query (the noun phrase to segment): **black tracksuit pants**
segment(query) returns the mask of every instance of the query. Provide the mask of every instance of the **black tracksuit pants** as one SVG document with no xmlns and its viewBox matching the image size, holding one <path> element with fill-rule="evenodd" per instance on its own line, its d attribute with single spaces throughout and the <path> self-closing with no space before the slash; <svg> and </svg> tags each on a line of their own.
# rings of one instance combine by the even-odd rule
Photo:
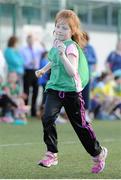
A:
<svg viewBox="0 0 121 180">
<path fill-rule="evenodd" d="M 62 106 L 64 106 L 66 112 L 68 116 L 72 126 L 76 133 L 79 139 L 88 153 L 92 156 L 94 156 L 94 157 L 100 154 L 101 150 L 101 147 L 99 143 L 96 139 L 96 137 L 90 124 L 85 121 L 85 117 L 84 100 L 83 102 L 81 91 L 80 93 L 74 92 L 61 92 L 49 89 L 47 92 L 47 95 L 45 105 L 45 111 L 43 116 L 42 119 L 44 134 L 44 141 L 47 147 L 47 151 L 52 151 L 50 152 L 56 153 L 58 152 L 57 143 L 57 137 L 56 126 L 55 122 L 57 118 Z"/>
</svg>

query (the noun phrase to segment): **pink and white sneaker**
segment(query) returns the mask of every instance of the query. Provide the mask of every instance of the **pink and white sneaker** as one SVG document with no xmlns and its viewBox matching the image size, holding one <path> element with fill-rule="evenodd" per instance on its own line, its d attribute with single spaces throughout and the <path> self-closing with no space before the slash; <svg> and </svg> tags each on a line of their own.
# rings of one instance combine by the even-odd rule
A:
<svg viewBox="0 0 121 180">
<path fill-rule="evenodd" d="M 41 160 L 38 162 L 38 165 L 45 167 L 51 167 L 53 165 L 57 165 L 58 163 L 57 153 L 53 153 L 49 151 L 45 154 L 45 157 Z"/>
<path fill-rule="evenodd" d="M 92 158 L 94 159 L 92 159 L 94 163 L 94 166 L 92 168 L 92 173 L 99 173 L 103 171 L 105 167 L 105 162 L 108 152 L 107 148 L 103 147 L 102 146 L 102 150 L 101 153 L 97 156 Z"/>
</svg>

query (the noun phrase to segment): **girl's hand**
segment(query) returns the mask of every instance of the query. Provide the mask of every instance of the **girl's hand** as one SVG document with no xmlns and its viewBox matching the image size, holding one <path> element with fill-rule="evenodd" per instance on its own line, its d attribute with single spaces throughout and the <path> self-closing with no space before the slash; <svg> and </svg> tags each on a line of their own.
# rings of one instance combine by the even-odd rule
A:
<svg viewBox="0 0 121 180">
<path fill-rule="evenodd" d="M 60 56 L 64 56 L 65 55 L 66 47 L 62 41 L 56 40 L 54 42 L 54 47 L 56 47 L 58 49 L 59 53 Z"/>
<path fill-rule="evenodd" d="M 37 78 L 41 77 L 45 72 L 42 70 L 38 70 L 34 72 L 36 73 L 35 74 Z"/>
</svg>

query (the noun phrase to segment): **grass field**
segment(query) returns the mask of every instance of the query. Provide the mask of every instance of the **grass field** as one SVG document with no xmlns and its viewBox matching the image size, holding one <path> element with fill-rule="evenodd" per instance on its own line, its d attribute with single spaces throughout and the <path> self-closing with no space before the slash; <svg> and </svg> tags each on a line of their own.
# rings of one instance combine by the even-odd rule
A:
<svg viewBox="0 0 121 180">
<path fill-rule="evenodd" d="M 106 165 L 105 171 L 99 174 L 94 174 L 90 173 L 91 165 L 92 167 L 92 162 L 90 156 L 86 152 L 83 147 L 80 143 L 73 130 L 69 123 L 65 124 L 57 124 L 58 133 L 59 145 L 58 143 L 59 149 L 59 165 L 49 168 L 44 168 L 36 165 L 37 161 L 43 156 L 45 150 L 45 146 L 42 141 L 42 127 L 40 121 L 33 118 L 27 125 L 23 126 L 18 126 L 7 124 L 0 123 L 0 179 L 33 179 L 77 179 L 75 178 L 84 179 L 121 179 L 121 121 L 93 121 L 93 127 L 96 133 L 97 133 L 97 137 L 100 141 L 102 145 L 107 147 L 109 152 Z"/>
</svg>

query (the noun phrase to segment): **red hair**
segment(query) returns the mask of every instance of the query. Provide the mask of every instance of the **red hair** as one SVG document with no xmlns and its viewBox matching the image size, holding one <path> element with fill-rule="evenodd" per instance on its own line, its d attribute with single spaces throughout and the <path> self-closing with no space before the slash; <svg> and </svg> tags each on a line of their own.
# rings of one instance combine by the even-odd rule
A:
<svg viewBox="0 0 121 180">
<path fill-rule="evenodd" d="M 84 36 L 84 32 L 82 31 L 81 30 L 81 24 L 79 18 L 74 11 L 70 10 L 62 10 L 58 12 L 55 19 L 55 25 L 59 19 L 65 19 L 70 27 L 72 32 L 72 38 L 71 36 L 72 40 L 74 40 L 78 45 L 79 43 L 80 47 L 83 47 L 84 42 L 83 42 L 85 38 Z"/>
</svg>

